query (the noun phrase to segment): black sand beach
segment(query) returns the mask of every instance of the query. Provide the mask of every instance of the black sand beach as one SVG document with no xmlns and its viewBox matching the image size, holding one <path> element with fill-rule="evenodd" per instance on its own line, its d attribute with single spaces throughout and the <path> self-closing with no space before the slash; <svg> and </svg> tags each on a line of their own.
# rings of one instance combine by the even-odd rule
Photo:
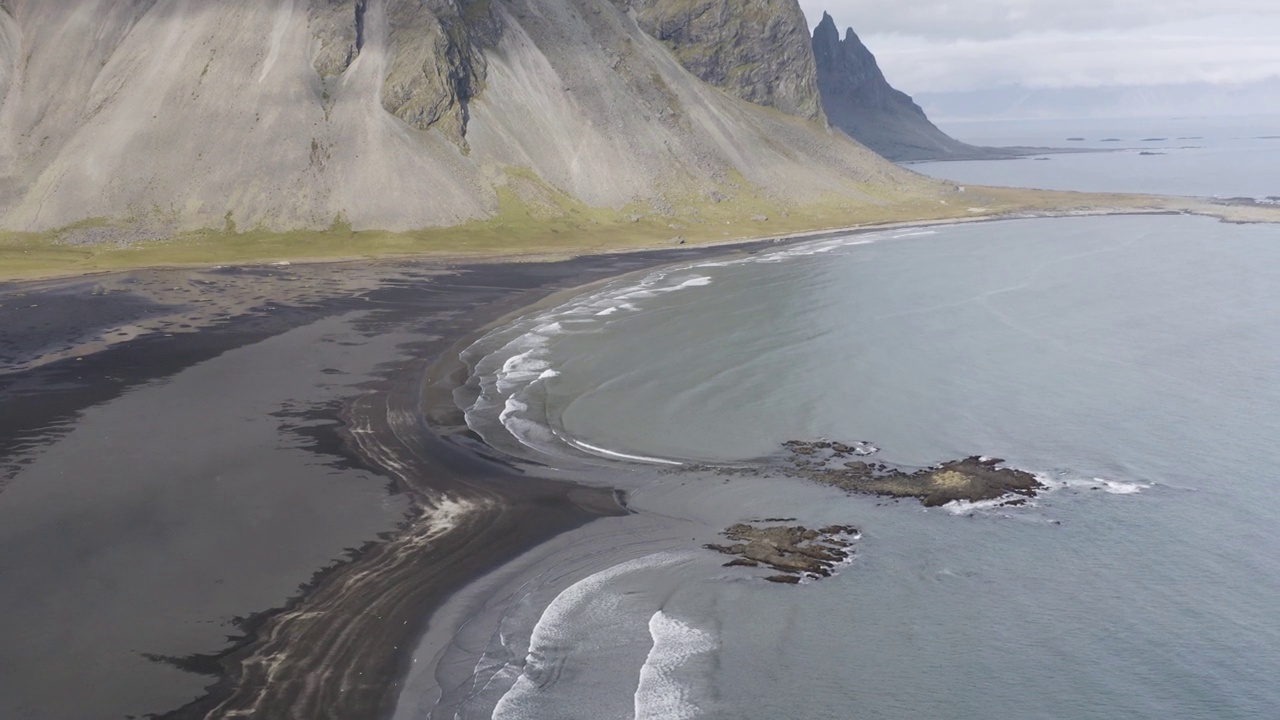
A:
<svg viewBox="0 0 1280 720">
<path fill-rule="evenodd" d="M 473 610 L 458 607 L 458 590 L 500 568 L 508 579 L 528 570 L 506 565 L 555 537 L 627 510 L 605 475 L 562 473 L 519 463 L 487 447 L 468 429 L 451 393 L 467 376 L 458 353 L 501 319 L 582 286 L 663 264 L 748 253 L 822 235 L 786 240 L 593 256 L 555 262 L 458 264 L 408 261 L 149 271 L 0 286 L 0 608 L 0 716 L 30 718 L 153 716 L 171 718 L 266 717 L 389 718 L 407 678 L 415 685 L 413 703 L 454 701 L 475 662 L 450 629 L 432 627 L 433 613 L 448 601 L 450 622 L 466 624 Z M 610 526 L 588 536 L 611 545 L 625 544 Z M 646 542 L 672 535 L 676 525 L 655 523 Z M 681 529 L 678 547 L 690 549 L 715 538 L 699 540 Z"/>
<path fill-rule="evenodd" d="M 158 271 L 1 286 L 0 460 L 5 484 L 0 493 L 0 667 L 0 716 L 29 718 L 153 716 L 191 719 L 245 713 L 258 717 L 369 718 L 391 713 L 409 656 L 436 606 L 461 586 L 540 542 L 599 517 L 626 512 L 610 490 L 540 479 L 489 454 L 466 430 L 449 394 L 458 377 L 457 351 L 479 328 L 558 291 L 670 261 L 759 249 L 748 244 L 734 249 L 671 250 L 543 263 L 486 264 L 452 267 L 414 262 Z"/>
</svg>

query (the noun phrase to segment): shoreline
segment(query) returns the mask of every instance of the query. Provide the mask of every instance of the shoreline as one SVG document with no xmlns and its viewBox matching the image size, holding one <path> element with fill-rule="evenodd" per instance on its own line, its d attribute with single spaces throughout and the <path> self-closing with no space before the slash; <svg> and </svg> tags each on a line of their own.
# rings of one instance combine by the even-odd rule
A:
<svg viewBox="0 0 1280 720">
<path fill-rule="evenodd" d="M 0 315 L 10 302 L 4 302 L 5 296 L 25 297 L 32 292 L 57 293 L 89 290 L 88 285 L 142 274 L 193 273 L 230 274 L 242 278 L 256 275 L 260 286 L 275 275 L 297 272 L 325 272 L 334 279 L 348 269 L 367 270 L 382 268 L 394 276 L 398 268 L 409 266 L 444 275 L 469 268 L 508 265 L 544 265 L 584 260 L 672 254 L 671 263 L 686 255 L 695 258 L 707 253 L 715 254 L 868 233 L 978 223 L 1057 218 L 1141 215 L 1191 215 L 1236 224 L 1280 224 L 1280 207 L 1248 206 L 1204 202 L 1200 211 L 1159 208 L 1138 209 L 1118 208 L 1040 212 L 1020 212 L 938 219 L 908 220 L 677 245 L 657 245 L 564 252 L 492 253 L 474 256 L 419 255 L 335 258 L 302 258 L 279 262 L 207 265 L 151 266 L 104 270 L 34 278 L 0 278 Z M 35 368 L 47 363 L 106 350 L 116 344 L 159 332 L 180 332 L 204 327 L 219 318 L 228 319 L 258 309 L 242 302 L 214 306 L 199 319 L 202 324 L 193 328 L 171 322 L 149 323 L 107 328 L 122 340 L 104 337 L 78 338 L 65 348 L 15 363 L 4 355 L 4 344 L 0 341 L 0 375 Z M 342 278 L 340 292 L 362 294 L 375 288 L 378 280 Z M 315 292 L 312 297 L 282 296 L 282 302 L 318 302 L 333 294 L 332 290 Z M 92 290 L 92 295 L 123 291 L 108 285 L 106 289 Z M 1234 218 L 1224 209 L 1238 210 Z"/>
<path fill-rule="evenodd" d="M 386 312 L 407 317 L 416 314 L 414 295 L 446 295 L 438 284 L 495 289 L 482 310 L 461 313 L 446 329 L 430 323 L 414 328 L 418 334 L 440 334 L 411 362 L 392 369 L 363 393 L 350 398 L 339 414 L 344 420 L 341 448 L 394 484 L 396 494 L 411 499 L 415 515 L 387 537 L 369 543 L 348 558 L 333 561 L 283 606 L 254 614 L 240 626 L 247 636 L 219 653 L 187 656 L 175 662 L 186 669 L 218 670 L 220 677 L 210 694 L 158 718 L 218 717 L 235 710 L 333 718 L 387 716 L 392 712 L 418 638 L 429 632 L 438 610 L 477 579 L 552 539 L 601 517 L 625 513 L 609 490 L 533 478 L 480 453 L 464 432 L 450 436 L 447 429 L 460 430 L 451 398 L 441 393 L 456 376 L 456 348 L 493 325 L 561 295 L 662 265 L 842 235 L 956 224 L 956 219 L 811 233 L 788 237 L 585 256 L 550 263 L 486 262 L 453 267 L 426 261 L 409 263 L 389 279 L 381 271 L 398 264 L 384 261 L 365 265 L 378 280 L 365 289 L 348 284 L 340 292 L 355 288 L 360 293 L 297 312 L 321 316 L 369 303 L 397 308 Z M 474 502 L 475 510 L 440 532 L 429 510 L 461 502 Z M 0 376 L 20 375 L 77 362 L 64 357 Z M 141 341 L 182 343 L 202 335 L 201 329 L 167 339 L 144 334 Z M 336 267 L 327 264 L 289 270 L 304 273 Z M 295 663 L 287 662 L 299 646 L 308 649 Z M 463 299 L 451 297 L 443 306 L 463 304 Z M 119 347 L 134 345 L 139 339 L 132 336 Z M 982 217 L 968 222 L 1014 219 Z M 234 325 L 252 313 L 225 322 Z"/>
<path fill-rule="evenodd" d="M 181 708 L 156 716 L 161 720 L 211 719 L 249 712 L 280 716 L 340 718 L 392 717 L 420 643 L 447 602 L 492 573 L 528 570 L 519 559 L 567 533 L 581 529 L 599 519 L 631 515 L 617 489 L 546 477 L 525 460 L 508 457 L 472 438 L 450 392 L 466 374 L 456 354 L 491 329 L 527 312 L 619 278 L 688 259 L 724 257 L 723 246 L 617 256 L 588 256 L 552 264 L 565 270 L 556 279 L 503 298 L 497 314 L 459 334 L 434 358 L 396 372 L 342 411 L 347 430 L 341 431 L 346 448 L 393 480 L 397 493 L 411 497 L 417 516 L 386 537 L 326 569 L 284 607 L 258 613 L 244 623 L 246 638 L 219 654 L 178 660 L 183 664 L 218 669 L 218 680 L 205 696 Z M 440 529 L 430 506 L 451 505 L 460 509 L 452 525 Z M 395 427 L 395 418 L 420 412 L 412 434 Z M 497 263 L 463 267 L 462 272 L 500 267 L 519 272 L 522 266 Z M 291 666 L 274 659 L 292 656 L 303 646 L 305 655 Z M 779 244 L 769 240 L 749 244 L 761 249 Z M 446 637 L 458 629 L 442 629 Z"/>
<path fill-rule="evenodd" d="M 1121 215 L 1188 214 L 1213 218 L 1230 223 L 1280 223 L 1280 207 L 1227 201 L 1218 198 L 1039 190 L 1005 187 L 965 187 L 964 204 L 977 204 L 963 213 L 948 210 L 936 215 L 937 207 L 913 208 L 915 216 L 810 228 L 790 229 L 774 233 L 754 233 L 713 239 L 682 238 L 679 224 L 670 226 L 671 239 L 664 242 L 642 240 L 639 244 L 614 246 L 582 243 L 570 239 L 568 244 L 545 245 L 536 242 L 468 252 L 460 248 L 398 252 L 375 251 L 366 255 L 330 256 L 289 253 L 267 258 L 251 258 L 230 254 L 207 261 L 170 263 L 146 263 L 68 270 L 47 270 L 0 276 L 0 286 L 86 279 L 125 272 L 191 270 L 215 270 L 229 268 L 268 268 L 406 262 L 428 263 L 440 266 L 556 262 L 583 257 L 658 252 L 673 248 L 728 248 L 760 242 L 814 239 L 834 235 L 973 222 L 990 222 L 1015 219 Z M 592 228 L 578 228 L 571 234 L 586 237 L 593 233 Z M 351 244 L 359 245 L 358 233 L 378 234 L 368 229 L 352 235 Z M 1031 202 L 1018 202 L 1020 193 L 1030 193 Z M 447 237 L 453 228 L 430 229 Z M 654 236 L 651 231 L 637 231 L 636 236 Z M 803 207 L 788 215 L 805 216 Z M 0 233 L 0 251 L 4 250 L 4 237 Z M 314 231 L 317 238 L 325 235 L 324 231 Z"/>
<path fill-rule="evenodd" d="M 408 520 L 325 564 L 292 564 L 302 587 L 263 610 L 240 614 L 228 643 L 177 651 L 139 639 L 134 652 L 179 671 L 218 675 L 209 692 L 177 709 L 159 699 L 181 691 L 162 689 L 158 680 L 142 683 L 149 689 L 121 709 L 162 718 L 218 717 L 234 710 L 312 717 L 360 718 L 391 713 L 414 646 L 441 603 L 475 579 L 549 539 L 601 517 L 626 513 L 611 490 L 533 477 L 484 453 L 465 433 L 440 432 L 458 412 L 448 392 L 456 345 L 501 319 L 564 292 L 675 261 L 724 255 L 725 248 L 683 248 L 537 264 L 491 263 L 447 268 L 431 263 L 370 263 L 353 279 L 351 266 L 216 271 L 147 271 L 118 273 L 112 280 L 132 289 L 93 299 L 98 283 L 70 282 L 2 287 L 0 303 L 21 297 L 24 309 L 43 314 L 36 325 L 18 326 L 3 346 L 17 368 L 0 374 L 0 406 L 6 419 L 0 457 L 14 486 L 0 485 L 0 521 L 17 510 L 6 502 L 33 491 L 23 474 L 28 465 L 60 450 L 89 408 L 111 407 L 140 392 L 166 393 L 175 374 L 221 361 L 331 318 L 353 317 L 350 329 L 331 336 L 336 346 L 357 345 L 358 337 L 396 336 L 393 355 L 383 349 L 367 361 L 382 363 L 373 380 L 342 390 L 342 407 L 296 407 L 287 414 L 319 429 L 280 429 L 308 437 L 307 454 L 328 464 L 373 472 L 393 486 L 387 498 L 410 506 Z M 170 317 L 176 309 L 194 304 L 209 323 L 174 333 L 159 327 L 79 355 L 55 349 L 49 358 L 48 336 L 86 332 L 85 323 L 140 325 L 139 316 Z M 71 685 L 95 681 L 71 668 L 31 660 L 32 671 Z M 80 300 L 110 304 L 120 312 L 87 319 L 75 317 Z M 475 511 L 448 519 L 453 528 L 441 528 L 434 512 L 467 504 Z M 191 282 L 212 302 L 193 304 L 187 296 L 167 297 Z M 51 532 L 64 512 L 57 501 L 42 504 Z M 160 619 L 138 619 L 151 632 L 181 638 Z M 192 448 L 202 443 L 203 427 L 178 428 Z M 188 503 L 173 521 L 179 525 L 204 509 Z M 210 548 L 211 556 L 234 562 L 233 549 Z M 301 466 L 294 473 L 305 488 L 313 471 Z M 107 709 L 86 697 L 79 712 Z M 317 366 L 312 383 L 332 376 Z M 129 449 L 126 437 L 124 449 L 146 461 L 146 451 Z M 26 705 L 40 708 L 40 696 L 32 695 Z M 228 461 L 258 463 L 248 454 Z M 67 587 L 81 579 L 68 569 Z M 117 514 L 109 503 L 95 512 Z M 307 502 L 325 503 L 324 492 Z"/>
</svg>

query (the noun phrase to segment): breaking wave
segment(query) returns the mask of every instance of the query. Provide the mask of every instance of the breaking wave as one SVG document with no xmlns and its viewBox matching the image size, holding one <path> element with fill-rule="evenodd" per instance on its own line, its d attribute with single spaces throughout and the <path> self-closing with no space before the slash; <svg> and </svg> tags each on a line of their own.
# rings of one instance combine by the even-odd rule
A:
<svg viewBox="0 0 1280 720">
<path fill-rule="evenodd" d="M 455 395 L 470 428 L 492 445 L 515 453 L 530 449 L 544 456 L 679 465 L 675 460 L 642 456 L 586 443 L 566 435 L 548 402 L 549 392 L 562 377 L 552 360 L 557 343 L 569 336 L 598 333 L 621 318 L 645 310 L 646 302 L 673 293 L 685 292 L 714 285 L 716 269 L 741 265 L 779 263 L 849 247 L 919 234 L 881 232 L 814 241 L 737 258 L 672 266 L 612 282 L 555 307 L 530 314 L 483 336 L 460 355 L 471 371 L 468 384 Z"/>
<path fill-rule="evenodd" d="M 1061 491 L 1096 491 L 1114 495 L 1131 495 L 1138 494 L 1153 487 L 1154 483 L 1114 480 L 1097 477 L 1089 478 L 1053 477 L 1043 473 L 1035 473 L 1035 477 L 1045 487 L 1039 492 L 1040 496 Z M 1032 508 L 1040 506 L 1034 499 L 1015 494 L 1009 494 L 998 498 L 978 501 L 953 501 L 942 506 L 944 510 L 954 515 L 967 515 L 1005 511 L 1019 507 Z"/>
<path fill-rule="evenodd" d="M 635 694 L 635 720 L 691 720 L 701 714 L 702 710 L 691 688 L 677 677 L 677 673 L 694 657 L 716 651 L 720 647 L 716 637 L 708 632 L 694 627 L 659 610 L 650 619 L 649 626 L 653 646 L 640 672 L 638 687 Z"/>
<path fill-rule="evenodd" d="M 621 563 L 581 580 L 562 591 L 543 612 L 533 629 L 526 656 L 518 667 L 519 675 L 493 709 L 492 720 L 520 720 L 538 717 L 548 703 L 552 705 L 589 688 L 575 687 L 571 680 L 565 688 L 558 687 L 566 670 L 575 678 L 574 665 L 590 661 L 594 657 L 586 643 L 607 641 L 602 635 L 627 620 L 626 596 L 612 587 L 625 577 L 676 565 L 688 560 L 688 554 L 663 552 Z M 646 708 L 674 706 L 669 698 L 682 696 L 671 687 L 670 674 L 692 655 L 713 650 L 719 647 L 713 637 L 673 619 L 650 620 L 649 627 L 654 645 L 641 672 L 640 689 L 636 694 L 637 717 L 641 717 L 642 691 Z M 646 710 L 645 718 L 676 717 Z"/>
</svg>

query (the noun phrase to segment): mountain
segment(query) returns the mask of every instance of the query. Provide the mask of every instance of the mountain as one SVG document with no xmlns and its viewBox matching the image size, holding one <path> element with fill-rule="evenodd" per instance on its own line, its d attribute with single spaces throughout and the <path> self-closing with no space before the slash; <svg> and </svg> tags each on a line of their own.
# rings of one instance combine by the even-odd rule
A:
<svg viewBox="0 0 1280 720">
<path fill-rule="evenodd" d="M 655 215 L 742 198 L 763 198 L 786 207 L 838 196 L 841 203 L 890 203 L 940 187 L 885 161 L 825 125 L 817 91 L 820 81 L 796 0 L 75 0 L 0 0 L 0 230 L 46 231 L 85 225 L 154 226 L 165 232 L 204 228 L 284 230 L 346 225 L 395 231 L 446 226 L 497 217 L 508 202 L 548 214 L 577 206 L 610 215 Z"/>
<path fill-rule="evenodd" d="M 826 12 L 813 34 L 812 45 L 822 102 L 830 122 L 866 146 L 887 158 L 897 161 L 988 158 L 1021 154 L 1017 149 L 980 148 L 957 141 L 936 128 L 910 96 L 892 87 L 887 81 L 873 56 L 850 27 L 842 40 L 832 17 Z"/>
<path fill-rule="evenodd" d="M 701 79 L 743 99 L 815 121 L 824 120 L 814 61 L 805 18 L 796 0 L 614 0 L 621 6 L 633 11 L 640 26 L 651 36 L 665 43 L 684 66 Z"/>
</svg>

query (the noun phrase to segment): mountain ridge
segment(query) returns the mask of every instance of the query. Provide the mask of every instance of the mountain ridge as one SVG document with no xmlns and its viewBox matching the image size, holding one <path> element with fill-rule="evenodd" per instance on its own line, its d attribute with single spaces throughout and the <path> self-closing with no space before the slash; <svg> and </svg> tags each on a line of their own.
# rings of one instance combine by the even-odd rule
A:
<svg viewBox="0 0 1280 720">
<path fill-rule="evenodd" d="M 1017 153 L 1012 150 L 976 147 L 951 138 L 935 126 L 912 98 L 889 84 L 872 53 L 862 42 L 852 28 L 847 28 L 843 40 L 831 15 L 824 12 L 822 20 L 814 29 L 812 41 L 818 84 L 827 116 L 831 123 L 874 151 L 891 160 L 908 161 L 951 159 L 981 159 Z"/>
<path fill-rule="evenodd" d="M 875 204 L 912 194 L 939 192 L 943 185 L 903 171 L 813 119 L 805 105 L 792 103 L 800 118 L 710 88 L 634 18 L 636 11 L 607 0 L 429 0 L 226 0 L 215 5 L 167 0 L 101 0 L 55 5 L 34 0 L 7 0 L 0 55 L 0 228 L 41 233 L 90 221 L 157 228 L 155 234 L 202 228 L 324 229 L 343 222 L 355 229 L 407 230 L 449 226 L 496 217 L 504 193 L 552 213 L 557 193 L 612 213 L 661 214 L 670 208 L 705 208 L 734 197 L 766 197 L 784 207 L 838 195 L 851 202 Z"/>
<path fill-rule="evenodd" d="M 619 0 L 137 0 L 0 0 L 0 261 L 11 278 L 125 267 L 436 254 L 558 254 L 766 237 L 878 223 L 983 217 L 1008 213 L 1150 206 L 1151 200 L 1032 191 L 963 188 L 911 172 L 877 155 L 813 113 L 805 83 L 755 100 L 733 78 L 805 78 L 817 61 L 796 0 L 723 0 L 746 7 L 787 9 L 787 22 L 766 19 L 785 52 L 696 33 L 674 37 L 642 26 L 637 6 Z M 761 75 L 690 71 L 703 56 L 722 69 L 745 63 Z M 672 8 L 721 7 L 722 0 L 633 0 Z M 740 29 L 761 23 L 759 12 L 742 17 Z M 777 63 L 756 67 L 753 52 Z"/>
</svg>

